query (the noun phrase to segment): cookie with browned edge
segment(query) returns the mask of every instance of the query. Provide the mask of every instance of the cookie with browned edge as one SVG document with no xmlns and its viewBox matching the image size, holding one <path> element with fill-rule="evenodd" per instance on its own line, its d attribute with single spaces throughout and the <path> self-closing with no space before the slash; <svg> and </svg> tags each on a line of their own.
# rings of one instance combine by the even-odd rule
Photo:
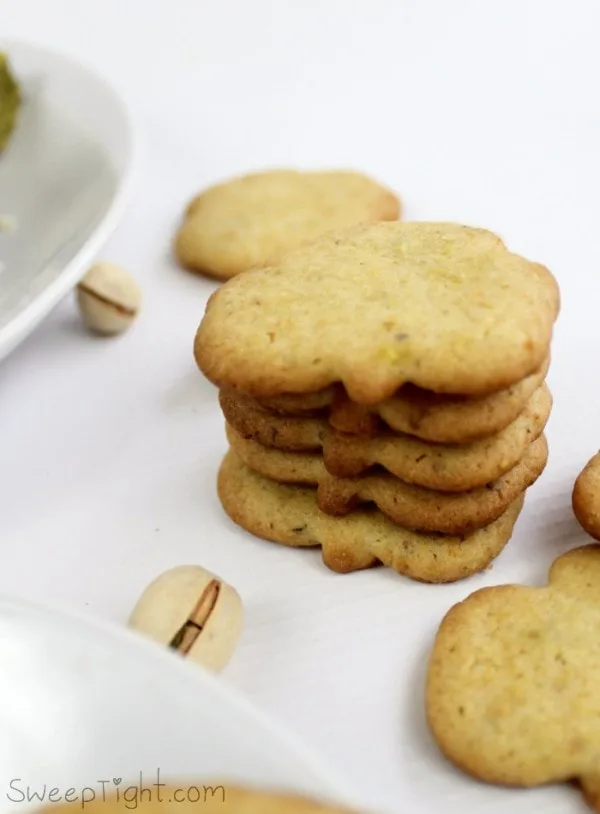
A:
<svg viewBox="0 0 600 814">
<path fill-rule="evenodd" d="M 431 444 L 411 436 L 384 432 L 373 437 L 353 436 L 333 430 L 321 418 L 297 418 L 289 416 L 269 416 L 260 409 L 234 397 L 220 398 L 228 424 L 228 438 L 244 461 L 263 474 L 285 482 L 297 482 L 308 473 L 325 472 L 344 478 L 360 476 L 378 466 L 406 482 L 437 491 L 460 492 L 481 487 L 501 477 L 518 464 L 528 448 L 543 432 L 551 410 L 552 400 L 549 390 L 544 384 L 536 392 L 521 415 L 509 426 L 494 436 L 464 445 Z M 307 483 L 317 483 L 313 473 Z"/>
<path fill-rule="evenodd" d="M 577 478 L 572 493 L 572 505 L 575 516 L 582 527 L 593 539 L 600 540 L 600 451 L 590 459 Z"/>
<path fill-rule="evenodd" d="M 502 514 L 509 505 L 538 479 L 546 465 L 548 454 L 547 442 L 544 435 L 534 442 L 514 468 L 500 478 L 483 487 L 465 492 L 438 492 L 408 484 L 389 474 L 369 474 L 356 478 L 339 478 L 328 473 L 320 456 L 308 453 L 288 453 L 273 449 L 259 448 L 227 429 L 227 434 L 231 447 L 242 461 L 256 472 L 279 483 L 317 486 L 317 503 L 322 511 L 333 516 L 346 516 L 365 503 L 374 503 L 381 512 L 398 524 L 414 530 L 458 534 L 467 533 L 490 523 Z"/>
<path fill-rule="evenodd" d="M 333 233 L 286 255 L 275 264 L 232 278 L 211 295 L 195 338 L 194 351 L 197 364 L 206 377 L 219 388 L 230 387 L 255 397 L 311 393 L 340 382 L 352 402 L 372 407 L 389 398 L 407 383 L 439 393 L 481 396 L 512 386 L 537 371 L 546 360 L 561 302 L 557 282 L 547 269 L 510 251 L 498 236 L 487 230 L 453 224 L 381 222 Z"/>
<path fill-rule="evenodd" d="M 372 416 L 381 418 L 392 430 L 412 435 L 431 442 L 452 444 L 467 443 L 496 434 L 505 428 L 517 418 L 532 395 L 544 381 L 550 365 L 549 355 L 538 370 L 510 387 L 479 397 L 439 394 L 407 384 L 385 401 L 368 409 Z M 316 392 L 302 395 L 286 394 L 255 400 L 265 410 L 291 416 L 328 414 L 330 424 L 341 431 L 356 434 L 363 432 L 367 421 L 364 407 L 360 410 L 341 392 L 341 388 L 332 386 Z M 371 426 L 368 434 L 375 434 Z"/>
<path fill-rule="evenodd" d="M 196 196 L 188 205 L 174 241 L 176 258 L 183 267 L 219 280 L 225 280 L 257 267 L 278 261 L 284 254 L 331 231 L 363 223 L 398 219 L 401 211 L 400 201 L 393 192 L 362 173 L 342 170 L 320 171 L 304 171 L 285 169 L 252 173 L 216 184 Z"/>
<path fill-rule="evenodd" d="M 425 699 L 428 725 L 443 755 L 464 772 L 493 785 L 528 788 L 577 780 L 591 808 L 600 813 L 600 637 L 600 546 L 592 544 L 566 552 L 552 563 L 547 586 L 502 585 L 480 589 L 450 609 L 438 629 L 428 665 Z"/>
<path fill-rule="evenodd" d="M 296 416 L 272 414 L 259 407 L 255 400 L 225 388 L 219 391 L 219 404 L 226 420 L 242 437 L 252 439 L 265 446 L 283 450 L 302 452 L 321 449 L 330 430 L 327 419 L 321 416 Z"/>
<path fill-rule="evenodd" d="M 331 517 L 321 512 L 317 504 L 316 490 L 308 487 L 282 485 L 260 475 L 249 468 L 230 450 L 223 459 L 218 476 L 218 495 L 224 510 L 233 522 L 257 537 L 292 547 L 321 547 L 323 562 L 328 568 L 339 573 L 348 573 L 382 564 L 415 580 L 431 583 L 442 583 L 460 580 L 485 569 L 499 555 L 510 538 L 524 502 L 524 493 L 493 523 L 468 535 L 425 534 L 406 529 L 392 522 L 376 509 L 362 508 L 344 517 Z"/>
</svg>

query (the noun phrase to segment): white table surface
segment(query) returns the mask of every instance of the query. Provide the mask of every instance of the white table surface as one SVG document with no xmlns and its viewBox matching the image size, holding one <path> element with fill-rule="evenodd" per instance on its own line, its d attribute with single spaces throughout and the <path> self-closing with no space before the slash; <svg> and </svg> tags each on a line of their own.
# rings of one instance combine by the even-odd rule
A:
<svg viewBox="0 0 600 814">
<path fill-rule="evenodd" d="M 255 0 L 0 0 L 1 33 L 57 47 L 100 68 L 128 99 L 143 138 L 140 171 L 132 205 L 101 256 L 128 266 L 144 285 L 144 309 L 133 331 L 114 341 L 95 340 L 82 332 L 71 297 L 0 368 L 0 424 L 2 459 L 0 499 L 1 550 L 0 591 L 124 621 L 143 587 L 164 568 L 198 561 L 236 585 L 247 605 L 244 641 L 222 677 L 300 734 L 354 785 L 363 804 L 387 812 L 439 811 L 452 794 L 489 811 L 509 811 L 523 796 L 480 787 L 454 772 L 439 757 L 424 727 L 421 700 L 423 663 L 437 624 L 450 605 L 481 585 L 514 580 L 542 581 L 553 556 L 586 538 L 571 518 L 570 493 L 575 476 L 600 444 L 596 355 L 600 340 L 600 115 L 598 27 L 600 11 L 595 0 L 470 2 L 466 0 L 305 0 L 298 2 Z M 545 474 L 532 490 L 512 541 L 489 573 L 451 586 L 422 586 L 382 570 L 345 576 L 328 573 L 316 552 L 292 551 L 250 538 L 224 519 L 215 494 L 215 473 L 226 444 L 215 392 L 194 367 L 191 342 L 214 284 L 180 271 L 170 259 L 169 244 L 184 204 L 202 186 L 235 173 L 274 165 L 352 166 L 369 172 L 399 190 L 407 218 L 456 220 L 497 230 L 515 250 L 549 265 L 560 281 L 564 305 L 555 336 L 550 385 L 556 401 L 548 429 L 551 457 Z M 552 789 L 530 793 L 531 808 L 562 804 L 561 810 L 582 810 L 576 793 Z"/>
</svg>

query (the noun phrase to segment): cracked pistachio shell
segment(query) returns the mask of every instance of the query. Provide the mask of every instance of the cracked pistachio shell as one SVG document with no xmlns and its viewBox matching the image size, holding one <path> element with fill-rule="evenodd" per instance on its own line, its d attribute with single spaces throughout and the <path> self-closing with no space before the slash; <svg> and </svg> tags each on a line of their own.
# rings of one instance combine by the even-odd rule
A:
<svg viewBox="0 0 600 814">
<path fill-rule="evenodd" d="M 85 323 L 89 329 L 96 333 L 106 336 L 120 334 L 129 328 L 136 318 L 141 306 L 141 292 L 137 283 L 128 271 L 116 265 L 108 263 L 97 263 L 91 267 L 77 287 L 77 301 Z"/>
<path fill-rule="evenodd" d="M 190 619 L 201 597 L 214 580 L 220 585 L 216 601 L 189 651 L 181 655 L 216 672 L 224 668 L 232 656 L 241 635 L 243 622 L 243 606 L 238 592 L 214 574 L 197 565 L 182 565 L 164 572 L 151 582 L 141 595 L 130 616 L 128 623 L 130 627 L 166 646 L 173 646 L 174 639 Z"/>
</svg>

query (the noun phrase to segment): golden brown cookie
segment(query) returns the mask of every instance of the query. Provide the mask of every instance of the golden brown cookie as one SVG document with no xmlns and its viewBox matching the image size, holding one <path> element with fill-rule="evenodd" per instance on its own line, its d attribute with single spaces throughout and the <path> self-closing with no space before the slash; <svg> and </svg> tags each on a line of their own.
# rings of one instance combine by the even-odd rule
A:
<svg viewBox="0 0 600 814">
<path fill-rule="evenodd" d="M 218 387 L 232 387 L 254 397 L 269 397 L 286 393 L 312 393 L 339 381 L 354 403 L 373 406 L 389 398 L 407 382 L 438 393 L 484 395 L 511 386 L 538 370 L 547 356 L 560 304 L 557 282 L 546 268 L 510 252 L 499 238 L 489 231 L 452 224 L 387 222 L 362 226 L 329 235 L 286 256 L 275 265 L 236 277 L 212 294 L 195 338 L 194 351 L 199 370 Z"/>
<path fill-rule="evenodd" d="M 370 408 L 373 412 L 383 418 L 384 412 L 387 417 L 386 423 L 393 429 L 420 437 L 424 440 L 445 443 L 463 443 L 496 433 L 512 422 L 518 416 L 533 393 L 544 381 L 550 367 L 550 356 L 547 356 L 540 368 L 531 375 L 511 386 L 479 398 L 466 396 L 437 394 L 408 384 L 383 403 Z M 336 411 L 340 431 L 353 431 L 344 426 L 346 417 L 341 414 L 345 403 L 340 399 L 339 386 L 330 386 L 314 393 L 300 394 L 283 394 L 265 398 L 256 398 L 256 404 L 264 410 L 284 415 L 323 414 L 337 398 L 338 404 Z"/>
<path fill-rule="evenodd" d="M 386 432 L 373 438 L 358 437 L 333 431 L 327 434 L 323 449 L 326 468 L 332 474 L 341 477 L 354 477 L 362 474 L 371 466 L 378 464 L 404 481 L 439 491 L 465 491 L 482 486 L 502 476 L 515 466 L 528 448 L 543 432 L 552 409 L 552 396 L 544 383 L 533 394 L 522 413 L 508 426 L 496 434 L 465 444 L 434 444 L 409 435 Z"/>
<path fill-rule="evenodd" d="M 531 787 L 578 779 L 591 806 L 600 812 L 600 640 L 596 634 L 600 627 L 600 546 L 594 544 L 572 550 L 558 558 L 551 567 L 548 587 L 509 585 L 482 588 L 449 610 L 439 628 L 430 658 L 426 684 L 426 712 L 430 728 L 443 754 L 460 769 L 481 780 L 503 786 Z"/>
<path fill-rule="evenodd" d="M 346 171 L 324 171 L 272 170 L 250 174 L 217 184 L 198 195 L 187 206 L 184 219 L 175 238 L 175 254 L 183 267 L 220 280 L 226 280 L 250 269 L 276 262 L 287 252 L 312 241 L 329 231 L 369 222 L 384 220 L 396 220 L 400 215 L 400 201 L 391 191 L 361 173 Z"/>
<path fill-rule="evenodd" d="M 452 444 L 468 443 L 496 434 L 505 428 L 517 418 L 534 392 L 544 382 L 551 361 L 548 356 L 539 369 L 513 386 L 479 398 L 474 397 L 441 395 L 409 385 L 404 386 L 391 398 L 371 408 L 374 418 L 380 418 L 393 430 L 415 436 L 430 442 Z M 284 395 L 255 400 L 254 404 L 266 411 L 298 417 L 302 415 L 323 415 L 329 407 L 329 423 L 340 431 L 357 434 L 364 429 L 364 425 L 356 427 L 355 404 L 350 412 L 348 400 L 341 399 L 338 388 L 330 387 L 312 394 L 300 395 Z"/>
<path fill-rule="evenodd" d="M 264 419 L 264 432 L 260 432 L 261 421 L 251 422 L 251 412 L 246 414 L 247 422 L 237 422 L 246 432 L 241 434 L 229 424 L 226 429 L 228 441 L 244 462 L 266 476 L 282 482 L 315 484 L 327 472 L 342 478 L 361 476 L 377 464 L 403 481 L 437 491 L 458 492 L 468 491 L 485 485 L 499 478 L 517 465 L 529 446 L 543 431 L 551 409 L 552 398 L 545 385 L 536 391 L 525 411 L 508 427 L 496 436 L 466 445 L 433 445 L 410 436 L 387 433 L 371 438 L 349 436 L 323 427 L 323 420 L 276 417 L 271 425 Z M 272 440 L 267 427 L 277 434 L 276 442 L 283 437 L 291 444 L 294 439 L 300 451 L 283 450 L 254 441 L 252 436 Z M 299 432 L 292 439 L 276 431 L 282 425 L 291 433 L 295 421 Z M 314 449 L 315 442 L 322 438 L 322 454 Z M 311 442 L 305 449 L 301 444 L 302 439 Z"/>
<path fill-rule="evenodd" d="M 360 475 L 374 465 L 380 465 L 402 480 L 441 491 L 463 491 L 483 485 L 499 477 L 516 465 L 529 445 L 538 438 L 547 423 L 552 405 L 552 396 L 544 383 L 536 391 L 515 421 L 496 435 L 467 444 L 432 444 L 412 436 L 384 430 L 376 436 L 351 436 L 332 429 L 323 417 L 299 417 L 269 413 L 257 406 L 256 400 L 223 389 L 219 394 L 219 401 L 226 420 L 240 437 L 261 445 L 253 450 L 251 443 L 247 444 L 248 453 L 265 457 L 265 466 L 282 466 L 285 473 L 294 460 L 288 456 L 267 456 L 264 447 L 291 452 L 316 452 L 322 449 L 326 467 L 331 474 L 346 478 Z M 269 475 L 259 464 L 259 471 Z M 288 475 L 282 474 L 281 479 L 286 480 Z"/>
<path fill-rule="evenodd" d="M 324 564 L 334 572 L 347 573 L 382 564 L 415 580 L 431 583 L 442 583 L 460 580 L 485 569 L 500 553 L 510 538 L 524 501 L 524 493 L 493 523 L 468 535 L 457 536 L 418 533 L 398 526 L 375 509 L 362 508 L 345 517 L 335 518 L 320 512 L 316 499 L 316 490 L 306 487 L 282 485 L 255 473 L 230 450 L 224 457 L 218 476 L 218 494 L 224 510 L 232 521 L 257 537 L 292 547 L 321 547 Z"/>
<path fill-rule="evenodd" d="M 244 438 L 253 439 L 264 446 L 291 451 L 301 451 L 320 450 L 329 430 L 327 418 L 282 416 L 269 413 L 259 407 L 254 400 L 227 389 L 221 389 L 219 393 L 219 403 L 226 421 Z"/>
<path fill-rule="evenodd" d="M 517 497 L 537 480 L 546 466 L 548 455 L 547 439 L 543 435 L 529 447 L 522 459 L 514 468 L 497 480 L 484 487 L 461 493 L 436 492 L 406 483 L 387 473 L 368 475 L 357 478 L 340 478 L 327 474 L 321 478 L 318 485 L 317 500 L 321 510 L 334 516 L 342 516 L 350 513 L 362 504 L 372 502 L 389 518 L 404 527 L 419 531 L 431 531 L 449 534 L 464 534 L 487 525 L 497 519 Z"/>
<path fill-rule="evenodd" d="M 70 801 L 56 802 L 38 807 L 37 814 L 46 814 L 51 810 L 57 814 L 69 814 L 73 809 L 73 804 L 93 814 L 127 814 L 134 809 L 141 814 L 196 814 L 200 811 L 204 814 L 361 814 L 358 810 L 352 811 L 346 808 L 295 795 L 275 793 L 207 780 L 192 782 L 182 780 L 179 784 L 164 784 L 153 778 L 146 783 L 138 778 L 128 786 L 124 780 L 118 790 L 108 794 L 101 786 L 96 791 L 89 787 L 79 793 L 73 788 Z"/>
<path fill-rule="evenodd" d="M 576 480 L 572 494 L 572 505 L 574 513 L 579 523 L 586 532 L 596 540 L 600 540 L 600 451 L 594 455 L 581 472 Z"/>
<path fill-rule="evenodd" d="M 548 371 L 550 361 L 548 357 L 537 371 L 512 386 L 479 398 L 473 397 L 441 395 L 408 385 L 375 408 L 378 415 L 391 429 L 419 437 L 423 440 L 438 443 L 467 443 L 485 438 L 501 431 L 518 417 L 535 391 L 543 382 Z M 354 429 L 339 407 L 337 413 L 330 417 L 330 424 L 346 431 Z"/>
<path fill-rule="evenodd" d="M 378 405 L 368 406 L 351 401 L 343 386 L 338 385 L 333 388 L 333 396 L 328 415 L 328 422 L 331 427 L 340 431 L 354 436 L 375 437 L 384 427 L 378 414 Z"/>
<path fill-rule="evenodd" d="M 268 397 L 256 397 L 256 404 L 266 411 L 294 416 L 308 414 L 322 414 L 330 408 L 338 387 L 333 385 L 312 393 L 296 394 L 281 394 Z"/>
<path fill-rule="evenodd" d="M 316 486 L 320 480 L 326 477 L 327 473 L 322 454 L 318 452 L 292 452 L 280 450 L 273 447 L 267 447 L 254 440 L 245 438 L 241 435 L 230 425 L 226 424 L 225 429 L 227 440 L 231 448 L 244 464 L 263 476 L 281 483 L 307 485 Z"/>
</svg>

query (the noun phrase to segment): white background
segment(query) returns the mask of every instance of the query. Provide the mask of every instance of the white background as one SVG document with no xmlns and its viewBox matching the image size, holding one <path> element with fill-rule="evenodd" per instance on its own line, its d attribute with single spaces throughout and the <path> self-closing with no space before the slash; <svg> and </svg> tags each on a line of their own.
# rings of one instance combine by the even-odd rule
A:
<svg viewBox="0 0 600 814">
<path fill-rule="evenodd" d="M 553 556 L 586 538 L 571 518 L 570 493 L 577 473 L 600 444 L 596 350 L 600 344 L 600 89 L 599 11 L 596 1 L 468 0 L 305 0 L 299 3 L 225 0 L 0 0 L 1 33 L 57 47 L 101 69 L 128 100 L 143 138 L 140 173 L 132 204 L 102 256 L 126 265 L 141 280 L 146 300 L 136 328 L 114 342 L 92 339 L 81 330 L 71 297 L 0 367 L 1 545 L 0 592 L 79 609 L 123 623 L 144 585 L 166 567 L 199 561 L 237 586 L 247 609 L 243 642 L 223 678 L 299 733 L 356 788 L 358 802 L 386 812 L 484 810 L 495 811 L 584 811 L 577 793 L 566 788 L 514 793 L 482 787 L 453 771 L 436 753 L 423 723 L 421 674 L 433 633 L 447 607 L 481 585 L 514 580 L 542 581 Z M 452 219 L 497 230 L 514 249 L 548 265 L 559 279 L 564 305 L 555 336 L 550 384 L 556 401 L 548 432 L 551 454 L 547 471 L 531 491 L 512 541 L 489 573 L 452 586 L 422 586 L 382 570 L 340 577 L 325 570 L 317 552 L 291 551 L 250 538 L 224 519 L 215 494 L 215 473 L 226 444 L 215 392 L 193 365 L 192 340 L 213 284 L 178 270 L 170 258 L 170 242 L 185 203 L 204 185 L 233 174 L 272 165 L 350 166 L 367 171 L 398 190 L 408 219 Z"/>
</svg>

